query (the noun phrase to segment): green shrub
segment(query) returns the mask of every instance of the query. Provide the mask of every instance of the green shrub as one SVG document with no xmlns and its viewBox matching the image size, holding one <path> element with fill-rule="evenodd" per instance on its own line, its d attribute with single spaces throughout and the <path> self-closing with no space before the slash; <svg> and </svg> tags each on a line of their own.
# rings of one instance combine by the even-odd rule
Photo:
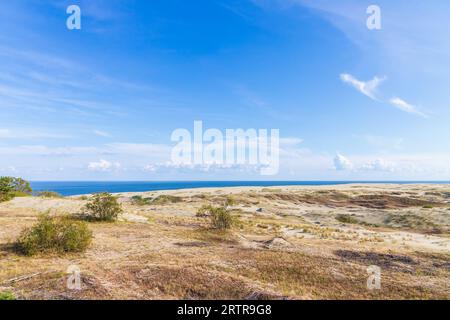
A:
<svg viewBox="0 0 450 320">
<path fill-rule="evenodd" d="M 95 194 L 92 199 L 85 205 L 82 216 L 84 219 L 92 221 L 105 221 L 109 222 L 116 221 L 119 214 L 123 212 L 122 207 L 118 201 L 116 197 L 108 193 Z"/>
<path fill-rule="evenodd" d="M 231 228 L 235 222 L 235 220 L 231 214 L 231 212 L 225 207 L 216 207 L 209 205 L 204 205 L 197 210 L 196 217 L 209 217 L 211 226 L 213 229 L 224 230 Z"/>
<path fill-rule="evenodd" d="M 348 215 L 341 214 L 336 216 L 336 220 L 343 223 L 352 224 L 358 224 L 359 222 L 360 221 L 354 218 L 349 215 Z"/>
<path fill-rule="evenodd" d="M 0 192 L 0 203 L 2 202 L 6 202 L 12 200 L 14 197 L 13 193 L 6 193 Z"/>
<path fill-rule="evenodd" d="M 233 219 L 230 213 L 224 208 L 219 207 L 221 208 L 213 208 L 215 209 L 211 211 L 210 217 L 211 223 L 212 228 L 220 230 L 224 230 L 229 229 L 232 227 L 233 223 Z"/>
<path fill-rule="evenodd" d="M 23 196 L 28 196 L 32 194 L 32 190 L 30 186 L 29 182 L 26 181 L 20 178 L 8 177 L 0 177 L 0 202 L 8 201 L 13 199 L 14 197 Z"/>
<path fill-rule="evenodd" d="M 199 217 L 205 217 L 210 216 L 211 212 L 215 209 L 213 206 L 209 205 L 204 205 L 198 209 L 196 213 L 196 216 Z"/>
<path fill-rule="evenodd" d="M 143 198 L 142 196 L 138 195 L 131 197 L 131 202 L 135 205 L 147 205 L 151 203 L 152 202 L 152 198 Z"/>
<path fill-rule="evenodd" d="M 39 197 L 48 198 L 62 198 L 64 197 L 60 194 L 56 192 L 50 191 L 42 191 L 37 194 Z"/>
<path fill-rule="evenodd" d="M 180 197 L 168 195 L 160 195 L 152 200 L 150 204 L 161 205 L 169 203 L 178 203 L 183 201 L 184 200 Z"/>
<path fill-rule="evenodd" d="M 75 221 L 67 217 L 51 217 L 45 214 L 39 217 L 38 222 L 30 228 L 23 231 L 15 245 L 17 251 L 25 255 L 31 256 L 40 253 L 54 253 L 81 252 L 87 249 L 92 240 L 92 233 L 88 228 L 86 222 Z"/>
<path fill-rule="evenodd" d="M 0 301 L 12 300 L 16 300 L 16 299 L 13 293 L 12 293 L 8 291 L 4 292 L 0 292 Z"/>
</svg>

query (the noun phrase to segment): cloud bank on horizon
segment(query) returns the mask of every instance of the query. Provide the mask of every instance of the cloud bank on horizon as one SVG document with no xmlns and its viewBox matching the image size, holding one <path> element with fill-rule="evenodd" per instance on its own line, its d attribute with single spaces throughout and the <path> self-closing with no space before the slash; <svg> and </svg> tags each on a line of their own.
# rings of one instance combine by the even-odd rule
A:
<svg viewBox="0 0 450 320">
<path fill-rule="evenodd" d="M 253 180 L 262 179 L 256 166 L 240 165 L 179 166 L 171 163 L 171 133 L 178 128 L 193 130 L 193 122 L 200 119 L 207 127 L 220 129 L 280 129 L 280 170 L 273 180 L 450 180 L 450 142 L 448 130 L 450 91 L 450 40 L 447 34 L 450 3 L 440 0 L 425 4 L 419 1 L 376 1 L 381 10 L 382 30 L 369 30 L 366 25 L 368 1 L 354 0 L 233 0 L 225 3 L 219 0 L 142 2 L 91 0 L 79 0 L 83 21 L 81 30 L 66 29 L 66 9 L 73 1 L 16 0 L 0 3 L 0 175 L 13 175 L 35 180 Z"/>
</svg>

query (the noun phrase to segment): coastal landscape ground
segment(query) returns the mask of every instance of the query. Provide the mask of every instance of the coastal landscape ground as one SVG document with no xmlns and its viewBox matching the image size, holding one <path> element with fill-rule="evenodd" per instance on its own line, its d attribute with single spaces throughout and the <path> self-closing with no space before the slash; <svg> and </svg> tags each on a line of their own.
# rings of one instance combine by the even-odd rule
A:
<svg viewBox="0 0 450 320">
<path fill-rule="evenodd" d="M 31 257 L 23 256 L 11 249 L 11 245 L 24 229 L 35 223 L 39 215 L 47 212 L 53 216 L 78 213 L 91 196 L 76 196 L 59 198 L 21 197 L 0 204 L 0 292 L 12 292 L 17 299 L 450 299 L 450 185 L 424 184 L 399 185 L 393 184 L 350 184 L 335 186 L 300 186 L 211 188 L 117 194 L 124 210 L 116 223 L 88 223 L 93 233 L 93 242 L 86 252 L 65 254 L 42 254 Z M 230 197 L 234 198 L 233 205 L 229 208 L 236 222 L 231 230 L 219 231 L 210 228 L 207 219 L 196 214 L 203 205 L 220 205 Z M 367 283 L 369 265 L 381 268 L 381 289 L 369 291 Z M 81 277 L 81 290 L 67 289 L 68 268 L 74 265 L 79 268 Z M 138 203 L 132 199 L 137 195 L 150 201 Z"/>
</svg>

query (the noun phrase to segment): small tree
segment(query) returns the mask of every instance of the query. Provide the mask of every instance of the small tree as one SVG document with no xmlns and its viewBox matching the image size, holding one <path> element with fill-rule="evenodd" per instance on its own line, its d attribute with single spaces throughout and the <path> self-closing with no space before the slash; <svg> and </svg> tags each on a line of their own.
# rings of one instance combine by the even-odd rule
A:
<svg viewBox="0 0 450 320">
<path fill-rule="evenodd" d="M 13 188 L 11 182 L 12 178 L 8 177 L 0 177 L 0 202 L 8 201 L 12 199 L 14 197 L 13 194 L 14 189 Z"/>
<path fill-rule="evenodd" d="M 97 194 L 85 205 L 84 210 L 84 217 L 89 220 L 98 221 L 110 221 L 108 222 L 116 221 L 120 213 L 123 212 L 122 207 L 118 201 L 116 197 L 108 193 L 100 193 L 102 194 Z"/>
<path fill-rule="evenodd" d="M 20 178 L 8 177 L 0 177 L 0 202 L 12 200 L 16 196 L 31 195 L 32 191 L 29 182 L 26 181 Z"/>
<path fill-rule="evenodd" d="M 32 193 L 32 189 L 29 182 L 21 178 L 12 178 L 12 179 L 11 183 L 14 190 L 14 191 L 18 193 L 31 195 Z"/>
</svg>

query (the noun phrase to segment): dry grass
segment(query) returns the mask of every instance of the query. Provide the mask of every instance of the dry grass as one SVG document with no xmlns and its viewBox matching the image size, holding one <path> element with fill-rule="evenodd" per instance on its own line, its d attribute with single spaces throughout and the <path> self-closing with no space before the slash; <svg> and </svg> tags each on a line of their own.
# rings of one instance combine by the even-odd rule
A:
<svg viewBox="0 0 450 320">
<path fill-rule="evenodd" d="M 442 228 L 448 225 L 448 214 L 446 208 L 437 208 L 427 211 L 426 219 L 419 219 L 421 207 L 411 213 L 418 217 L 408 217 L 408 225 L 400 226 L 400 222 L 394 219 L 379 228 L 371 228 L 363 224 L 342 224 L 334 218 L 341 214 L 355 216 L 361 222 L 370 221 L 375 217 L 382 222 L 388 215 L 399 216 L 406 215 L 402 208 L 386 210 L 362 206 L 356 213 L 351 213 L 355 206 L 349 201 L 369 192 L 352 186 L 338 190 L 290 191 L 271 190 L 234 192 L 233 197 L 238 204 L 234 209 L 241 222 L 231 230 L 221 231 L 210 229 L 207 220 L 195 216 L 197 209 L 212 199 L 218 203 L 227 199 L 228 194 L 197 191 L 193 193 L 169 194 L 183 200 L 162 204 L 141 206 L 132 203 L 126 194 L 122 198 L 124 217 L 142 217 L 137 220 L 120 219 L 118 223 L 95 223 L 89 225 L 94 237 L 92 245 L 85 253 L 60 255 L 56 254 L 42 254 L 35 257 L 24 257 L 11 252 L 8 244 L 19 235 L 21 231 L 35 222 L 39 212 L 57 203 L 60 211 L 64 202 L 71 208 L 80 208 L 86 203 L 86 199 L 42 200 L 29 199 L 38 210 L 30 208 L 23 199 L 0 205 L 0 292 L 10 291 L 19 299 L 432 299 L 450 299 L 450 259 L 447 238 L 442 234 L 433 236 L 416 233 L 421 227 L 420 222 Z M 366 289 L 367 269 L 372 264 L 382 268 L 382 291 L 370 291 Z M 82 278 L 82 291 L 67 290 L 67 268 L 72 265 L 80 266 Z M 422 189 L 416 190 L 407 189 L 408 197 L 423 197 Z M 390 201 L 398 201 L 385 196 L 385 189 L 372 193 Z M 442 192 L 433 191 L 433 202 L 439 202 Z M 378 201 L 380 197 L 363 197 L 364 201 Z M 405 190 L 400 190 L 397 197 L 405 197 Z M 67 213 L 55 210 L 54 215 Z M 398 233 L 398 228 L 410 231 Z M 400 200 L 409 206 L 411 202 Z"/>
</svg>

